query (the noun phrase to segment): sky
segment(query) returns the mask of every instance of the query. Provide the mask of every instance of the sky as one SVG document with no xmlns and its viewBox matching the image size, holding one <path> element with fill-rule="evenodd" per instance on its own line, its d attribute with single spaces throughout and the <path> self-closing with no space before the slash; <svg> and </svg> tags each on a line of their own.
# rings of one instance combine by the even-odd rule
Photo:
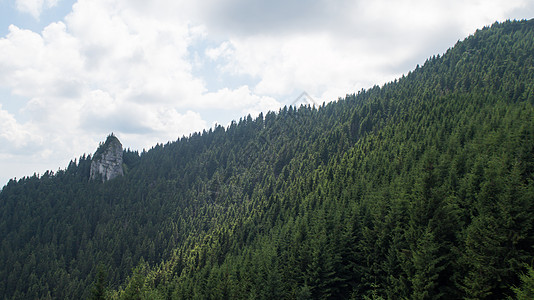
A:
<svg viewBox="0 0 534 300">
<path fill-rule="evenodd" d="M 530 0 L 349 0 L 205 0 L 201 1 L 159 0 L 0 0 L 0 188 L 10 179 L 62 169 L 72 160 L 95 151 L 99 144 L 112 132 L 121 140 L 123 147 L 141 151 L 220 124 L 224 126 L 249 114 L 253 116 L 291 104 L 305 91 L 319 104 L 332 101 L 349 94 L 399 78 L 433 55 L 441 54 L 480 28 L 509 19 L 529 19 L 534 17 L 534 1 Z"/>
</svg>

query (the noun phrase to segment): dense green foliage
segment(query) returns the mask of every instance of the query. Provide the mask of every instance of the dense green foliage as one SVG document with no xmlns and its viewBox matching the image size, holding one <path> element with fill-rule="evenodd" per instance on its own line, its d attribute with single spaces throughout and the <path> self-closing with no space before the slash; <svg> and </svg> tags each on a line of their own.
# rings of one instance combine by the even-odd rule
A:
<svg viewBox="0 0 534 300">
<path fill-rule="evenodd" d="M 532 291 L 532 264 L 534 251 L 534 21 L 500 23 L 481 30 L 397 81 L 357 93 L 321 107 L 290 107 L 233 123 L 227 128 L 219 127 L 140 153 L 124 151 L 125 176 L 104 183 L 88 180 L 91 158 L 83 156 L 65 170 L 8 182 L 0 194 L 0 297 L 20 299 L 41 297 L 72 298 L 167 299 L 171 298 L 226 299 L 305 299 L 348 298 L 363 299 L 504 298 Z"/>
</svg>

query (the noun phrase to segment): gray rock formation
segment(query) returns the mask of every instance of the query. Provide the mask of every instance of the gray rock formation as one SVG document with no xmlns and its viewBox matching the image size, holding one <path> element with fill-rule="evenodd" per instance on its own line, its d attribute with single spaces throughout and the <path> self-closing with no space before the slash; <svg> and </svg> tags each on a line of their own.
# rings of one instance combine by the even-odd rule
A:
<svg viewBox="0 0 534 300">
<path fill-rule="evenodd" d="M 122 145 L 118 139 L 112 134 L 107 137 L 107 138 L 105 143 L 100 145 L 93 157 L 92 160 L 90 172 L 90 179 L 95 180 L 100 179 L 104 182 L 123 175 L 123 154 Z"/>
</svg>

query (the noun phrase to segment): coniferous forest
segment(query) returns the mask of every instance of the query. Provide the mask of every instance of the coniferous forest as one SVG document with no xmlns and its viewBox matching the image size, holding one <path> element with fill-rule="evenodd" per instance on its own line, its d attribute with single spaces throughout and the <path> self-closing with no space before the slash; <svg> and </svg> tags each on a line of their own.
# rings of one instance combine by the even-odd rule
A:
<svg viewBox="0 0 534 300">
<path fill-rule="evenodd" d="M 527 299 L 534 292 L 534 75 L 534 20 L 496 23 L 477 32 L 393 82 L 351 94 L 325 105 L 288 107 L 254 117 L 247 116 L 226 127 L 219 126 L 142 152 L 123 150 L 124 176 L 109 181 L 89 180 L 92 155 L 84 155 L 61 170 L 10 181 L 0 192 L 0 299 L 450 299 Z"/>
</svg>

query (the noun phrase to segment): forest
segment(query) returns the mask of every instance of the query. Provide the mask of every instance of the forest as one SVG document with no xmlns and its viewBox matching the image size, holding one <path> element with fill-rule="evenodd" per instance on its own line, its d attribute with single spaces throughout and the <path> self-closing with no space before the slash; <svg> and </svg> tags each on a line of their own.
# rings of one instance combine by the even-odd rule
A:
<svg viewBox="0 0 534 300">
<path fill-rule="evenodd" d="M 86 153 L 61 170 L 12 180 L 0 191 L 0 299 L 495 299 L 528 299 L 534 292 L 534 20 L 500 22 L 481 29 L 393 82 L 352 93 L 327 104 L 290 106 L 254 117 L 246 116 L 226 127 L 219 126 L 140 152 L 124 149 L 124 176 L 104 182 L 89 179 L 92 157 Z"/>
</svg>

